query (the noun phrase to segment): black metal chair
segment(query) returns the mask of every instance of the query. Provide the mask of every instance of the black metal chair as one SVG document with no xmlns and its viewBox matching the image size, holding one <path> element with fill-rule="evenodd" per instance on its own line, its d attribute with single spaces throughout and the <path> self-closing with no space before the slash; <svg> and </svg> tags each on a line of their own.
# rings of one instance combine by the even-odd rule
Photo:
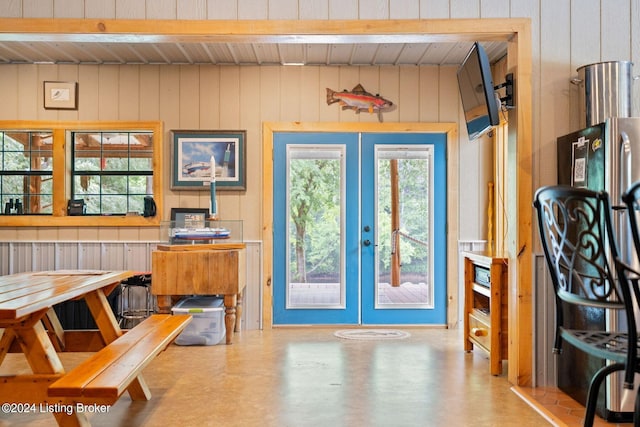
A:
<svg viewBox="0 0 640 427">
<path fill-rule="evenodd" d="M 539 230 L 546 261 L 549 269 L 556 296 L 556 332 L 553 353 L 561 353 L 563 340 L 582 351 L 599 358 L 612 361 L 598 370 L 591 379 L 588 391 L 584 425 L 593 426 L 599 389 L 604 379 L 611 373 L 624 370 L 624 388 L 633 389 L 634 372 L 639 372 L 637 337 L 631 287 L 635 286 L 633 295 L 637 297 L 637 274 L 619 259 L 611 218 L 611 211 L 608 193 L 564 186 L 552 186 L 539 189 L 535 194 L 534 205 L 537 211 Z M 600 330 L 578 330 L 566 328 L 563 312 L 566 305 L 616 311 L 627 320 L 628 332 Z M 639 425 L 638 417 L 634 415 L 634 425 Z"/>
</svg>

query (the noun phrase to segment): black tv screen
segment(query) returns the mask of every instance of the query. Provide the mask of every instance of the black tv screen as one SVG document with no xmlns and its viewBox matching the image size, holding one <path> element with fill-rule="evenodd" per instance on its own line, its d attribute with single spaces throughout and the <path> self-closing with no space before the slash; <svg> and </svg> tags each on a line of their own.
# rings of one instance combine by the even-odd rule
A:
<svg viewBox="0 0 640 427">
<path fill-rule="evenodd" d="M 495 95 L 489 60 L 484 49 L 479 43 L 475 42 L 457 72 L 458 84 L 470 141 L 476 139 L 488 131 L 494 126 L 499 124 L 498 105 Z"/>
</svg>

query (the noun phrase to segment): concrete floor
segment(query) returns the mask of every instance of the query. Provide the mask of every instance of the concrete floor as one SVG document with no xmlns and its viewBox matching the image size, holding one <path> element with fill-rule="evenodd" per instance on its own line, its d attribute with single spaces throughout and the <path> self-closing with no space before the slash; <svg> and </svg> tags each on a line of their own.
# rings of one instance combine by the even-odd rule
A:
<svg viewBox="0 0 640 427">
<path fill-rule="evenodd" d="M 148 402 L 132 402 L 126 393 L 106 414 L 91 415 L 92 426 L 250 426 L 307 427 L 322 426 L 341 427 L 380 426 L 388 427 L 411 426 L 542 426 L 550 424 L 513 392 L 505 376 L 495 377 L 489 374 L 488 360 L 482 352 L 465 353 L 462 348 L 462 333 L 458 330 L 405 328 L 412 335 L 404 340 L 372 341 L 342 340 L 333 335 L 335 329 L 315 328 L 285 328 L 262 331 L 245 331 L 235 336 L 234 344 L 199 347 L 183 347 L 172 345 L 146 368 L 144 375 L 154 397 Z M 0 426 L 55 426 L 54 418 L 48 414 L 11 415 L 0 413 Z M 28 369 L 22 355 L 9 354 L 0 369 L 0 374 Z M 69 369 L 87 354 L 63 354 L 63 364 Z"/>
</svg>

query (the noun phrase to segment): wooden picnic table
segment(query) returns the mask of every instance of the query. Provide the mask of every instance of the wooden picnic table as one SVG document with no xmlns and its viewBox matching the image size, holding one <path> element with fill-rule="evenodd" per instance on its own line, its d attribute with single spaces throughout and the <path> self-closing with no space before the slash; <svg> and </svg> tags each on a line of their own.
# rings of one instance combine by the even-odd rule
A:
<svg viewBox="0 0 640 427">
<path fill-rule="evenodd" d="M 133 275 L 130 271 L 67 270 L 63 271 L 32 272 L 0 276 L 0 367 L 9 351 L 22 351 L 32 371 L 31 374 L 16 374 L 0 376 L 0 403 L 12 405 L 29 405 L 36 412 L 52 412 L 60 426 L 87 426 L 89 422 L 85 413 L 75 409 L 80 405 L 112 405 L 126 389 L 133 400 L 149 400 L 150 392 L 140 372 L 144 366 L 170 343 L 188 323 L 190 316 L 153 316 L 145 321 L 145 325 L 124 334 L 107 300 L 107 296 L 125 279 Z M 65 371 L 58 353 L 67 350 L 66 334 L 56 315 L 53 306 L 62 302 L 79 299 L 85 300 L 97 326 L 102 342 L 98 347 L 104 347 L 70 372 Z M 96 344 L 88 339 L 84 344 L 75 342 L 72 350 L 95 351 Z"/>
</svg>

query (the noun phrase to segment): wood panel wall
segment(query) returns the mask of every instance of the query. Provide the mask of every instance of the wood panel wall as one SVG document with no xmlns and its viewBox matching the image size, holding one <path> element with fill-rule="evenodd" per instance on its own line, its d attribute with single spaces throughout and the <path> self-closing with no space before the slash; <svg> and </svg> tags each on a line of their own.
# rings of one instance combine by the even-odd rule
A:
<svg viewBox="0 0 640 427">
<path fill-rule="evenodd" d="M 461 113 L 454 66 L 354 67 L 220 66 L 212 65 L 0 65 L 0 90 L 5 94 L 0 105 L 0 119 L 53 120 L 158 120 L 164 121 L 165 181 L 169 182 L 171 166 L 171 129 L 247 129 L 247 192 L 219 192 L 221 218 L 244 220 L 245 239 L 261 238 L 262 170 L 261 124 L 266 121 L 377 122 L 377 115 L 341 110 L 338 105 L 326 105 L 325 87 L 337 90 L 350 89 L 358 83 L 374 93 L 379 93 L 395 102 L 399 108 L 384 115 L 384 122 L 459 122 Z M 460 213 L 464 219 L 460 224 L 462 237 L 474 239 L 484 235 L 485 215 L 469 214 L 472 210 L 483 213 L 486 209 L 486 184 L 476 191 L 478 182 L 486 183 L 490 179 L 491 149 L 490 139 L 469 144 L 463 130 L 460 153 L 461 187 L 465 189 L 460 196 L 473 207 Z M 89 239 L 158 240 L 157 231 L 143 228 L 123 228 L 115 230 L 108 228 L 22 228 L 0 230 L 0 239 L 22 240 Z M 79 81 L 79 107 L 77 111 L 43 110 L 42 105 L 42 80 L 64 80 Z M 163 195 L 167 217 L 171 207 L 209 207 L 208 191 L 170 191 L 167 185 Z"/>
<path fill-rule="evenodd" d="M 247 219 L 241 212 L 255 208 L 261 196 L 251 190 L 259 188 L 259 123 L 263 121 L 318 120 L 358 120 L 348 114 L 342 114 L 322 104 L 320 93 L 324 85 L 343 89 L 357 82 L 398 102 L 400 110 L 385 120 L 418 121 L 461 121 L 452 69 L 435 67 L 395 69 L 339 68 L 320 69 L 316 67 L 301 70 L 279 67 L 253 68 L 186 66 L 27 66 L 1 65 L 0 69 L 1 119 L 122 120 L 164 120 L 167 128 L 247 128 L 249 137 L 249 189 L 245 195 L 229 195 L 222 197 L 224 215 Z M 399 19 L 527 17 L 532 21 L 534 187 L 556 182 L 555 137 L 577 129 L 579 121 L 578 88 L 569 83 L 579 66 L 595 62 L 614 60 L 640 61 L 640 4 L 634 0 L 586 0 L 567 2 L 551 0 L 135 0 L 9 0 L 0 2 L 0 17 L 25 18 L 202 19 Z M 40 109 L 41 81 L 53 79 L 77 80 L 80 84 L 80 109 L 76 112 L 53 112 Z M 464 184 L 487 181 L 488 175 L 482 170 L 489 152 L 479 145 L 469 146 L 461 129 L 460 156 L 461 188 L 469 188 Z M 475 239 L 483 237 L 485 224 L 460 212 L 460 238 Z M 56 230 L 22 230 L 5 238 L 75 238 L 78 230 L 65 230 L 62 237 Z M 167 206 L 206 206 L 201 196 L 182 193 L 167 193 Z M 117 230 L 118 239 L 153 238 L 148 230 Z M 487 198 L 483 193 L 470 192 L 460 197 L 480 208 Z M 634 114 L 639 113 L 640 86 L 634 87 Z M 92 238 L 100 238 L 102 233 L 113 234 L 111 230 L 83 230 Z M 248 237 L 258 238 L 258 223 L 254 230 L 249 224 Z M 420 95 L 416 101 L 416 85 Z M 0 230 L 1 239 L 7 231 Z"/>
</svg>

